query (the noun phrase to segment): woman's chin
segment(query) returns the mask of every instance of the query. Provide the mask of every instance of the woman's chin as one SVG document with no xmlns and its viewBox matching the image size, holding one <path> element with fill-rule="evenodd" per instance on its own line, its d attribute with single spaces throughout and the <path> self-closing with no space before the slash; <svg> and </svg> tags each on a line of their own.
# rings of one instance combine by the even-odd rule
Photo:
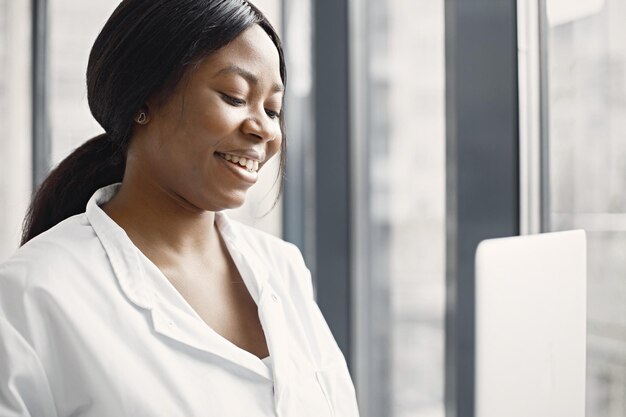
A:
<svg viewBox="0 0 626 417">
<path fill-rule="evenodd" d="M 242 191 L 238 191 L 230 193 L 223 198 L 217 205 L 215 203 L 216 209 L 210 211 L 218 211 L 236 209 L 240 207 L 245 203 L 246 199 L 246 192 Z"/>
</svg>

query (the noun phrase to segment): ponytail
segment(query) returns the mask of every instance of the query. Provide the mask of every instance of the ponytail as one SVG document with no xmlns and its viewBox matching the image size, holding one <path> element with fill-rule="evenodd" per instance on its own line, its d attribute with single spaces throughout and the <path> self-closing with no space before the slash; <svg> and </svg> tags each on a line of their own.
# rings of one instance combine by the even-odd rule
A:
<svg viewBox="0 0 626 417">
<path fill-rule="evenodd" d="M 124 152 L 116 142 L 111 141 L 107 134 L 102 134 L 85 142 L 54 168 L 38 189 L 28 210 L 24 223 L 21 244 L 24 244 L 37 235 L 49 229 L 70 216 L 84 212 L 89 199 L 98 188 L 122 181 L 125 167 L 125 159 Z"/>
</svg>

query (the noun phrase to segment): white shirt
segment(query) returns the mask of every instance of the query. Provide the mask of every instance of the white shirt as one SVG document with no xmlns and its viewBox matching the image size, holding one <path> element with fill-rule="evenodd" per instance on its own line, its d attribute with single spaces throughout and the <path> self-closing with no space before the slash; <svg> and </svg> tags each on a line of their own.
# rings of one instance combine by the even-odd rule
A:
<svg viewBox="0 0 626 417">
<path fill-rule="evenodd" d="M 354 388 L 345 361 L 314 299 L 310 274 L 296 246 L 230 219 L 224 213 L 216 213 L 217 226 L 250 294 L 256 303 L 271 357 L 264 360 L 235 345 L 209 327 L 153 263 L 135 247 L 124 231 L 100 209 L 99 204 L 109 200 L 117 191 L 119 183 L 97 190 L 88 203 L 86 212 L 69 218 L 24 245 L 6 262 L 0 265 L 0 416 L 64 417 L 69 416 L 196 417 L 216 416 L 275 417 L 358 417 Z"/>
</svg>

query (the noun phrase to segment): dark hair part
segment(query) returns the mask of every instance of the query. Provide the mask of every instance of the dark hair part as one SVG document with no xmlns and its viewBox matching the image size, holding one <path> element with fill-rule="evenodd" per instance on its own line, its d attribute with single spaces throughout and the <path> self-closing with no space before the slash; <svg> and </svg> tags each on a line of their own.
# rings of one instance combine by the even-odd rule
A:
<svg viewBox="0 0 626 417">
<path fill-rule="evenodd" d="M 92 115 L 104 129 L 105 133 L 86 141 L 52 170 L 35 194 L 24 221 L 21 245 L 67 218 L 84 211 L 88 200 L 96 190 L 106 185 L 122 181 L 125 169 L 126 155 L 133 128 L 133 117 L 151 95 L 155 94 L 164 101 L 188 71 L 209 55 L 223 47 L 252 25 L 257 24 L 269 35 L 279 52 L 281 80 L 286 85 L 286 68 L 281 42 L 275 30 L 260 10 L 246 0 L 123 0 L 107 21 L 97 38 L 90 53 L 87 71 L 87 96 Z M 284 112 L 280 113 L 280 126 L 283 138 L 281 148 L 279 196 L 282 190 L 285 167 L 286 149 Z"/>
</svg>

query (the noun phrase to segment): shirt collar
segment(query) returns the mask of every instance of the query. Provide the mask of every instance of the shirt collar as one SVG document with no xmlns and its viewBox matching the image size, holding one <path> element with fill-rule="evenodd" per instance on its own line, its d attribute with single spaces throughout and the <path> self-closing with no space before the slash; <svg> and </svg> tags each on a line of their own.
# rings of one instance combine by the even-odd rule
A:
<svg viewBox="0 0 626 417">
<path fill-rule="evenodd" d="M 258 305 L 261 297 L 261 294 L 268 285 L 269 271 L 266 264 L 250 246 L 248 241 L 243 236 L 241 228 L 246 227 L 236 222 L 231 220 L 225 212 L 215 212 L 215 221 L 218 229 L 226 245 L 230 255 L 234 262 L 252 297 Z"/>
<path fill-rule="evenodd" d="M 95 232 L 106 252 L 115 275 L 123 291 L 132 302 L 141 307 L 151 310 L 153 302 L 153 294 L 147 285 L 136 248 L 124 230 L 116 223 L 101 209 L 100 205 L 110 200 L 117 192 L 122 183 L 117 183 L 98 189 L 87 202 L 86 215 Z"/>
<path fill-rule="evenodd" d="M 139 250 L 130 239 L 124 230 L 99 207 L 110 200 L 119 190 L 121 183 L 116 183 L 98 189 L 87 202 L 86 215 L 108 256 L 112 267 L 122 289 L 131 301 L 141 307 L 152 310 L 154 299 L 154 294 L 146 276 L 140 256 Z M 269 277 L 269 271 L 266 264 L 259 258 L 238 229 L 241 225 L 231 220 L 225 212 L 215 212 L 215 221 L 218 229 L 231 255 L 254 300 L 258 304 Z"/>
<path fill-rule="evenodd" d="M 101 209 L 100 205 L 109 201 L 117 192 L 121 184 L 117 183 L 98 189 L 87 203 L 86 215 L 105 250 L 122 291 L 131 302 L 150 311 L 153 326 L 158 333 L 199 349 L 207 351 L 239 364 L 268 379 L 272 379 L 272 375 L 265 364 L 253 355 L 241 349 L 235 349 L 222 338 L 213 336 L 204 330 L 204 324 L 199 327 L 199 321 L 188 320 L 184 317 L 177 316 L 176 311 L 164 307 L 157 296 L 156 290 L 144 268 L 145 264 L 141 257 L 141 252 L 132 242 L 124 230 Z M 269 274 L 268 266 L 255 254 L 242 235 L 242 225 L 230 220 L 224 212 L 217 212 L 215 217 L 217 226 L 238 269 L 261 313 L 272 317 L 264 320 L 264 327 L 271 325 L 277 328 L 272 331 L 269 340 L 271 354 L 285 355 L 279 351 L 286 345 L 284 331 L 286 326 L 279 321 L 280 315 L 269 295 L 273 290 L 267 282 Z M 171 319 L 175 317 L 181 318 L 173 327 Z M 280 368 L 280 361 L 275 360 L 274 370 Z"/>
</svg>

